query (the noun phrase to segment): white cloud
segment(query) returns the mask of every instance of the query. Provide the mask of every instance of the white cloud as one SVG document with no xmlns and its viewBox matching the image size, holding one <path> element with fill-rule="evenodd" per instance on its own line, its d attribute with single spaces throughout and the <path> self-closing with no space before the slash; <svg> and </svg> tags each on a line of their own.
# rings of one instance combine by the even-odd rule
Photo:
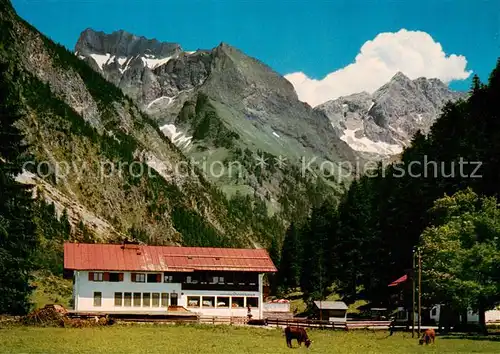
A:
<svg viewBox="0 0 500 354">
<path fill-rule="evenodd" d="M 311 79 L 301 72 L 292 73 L 285 76 L 294 86 L 300 99 L 314 106 L 332 99 L 358 92 L 366 91 L 371 93 L 390 80 L 395 73 L 401 71 L 411 79 L 415 79 L 419 77 L 438 78 L 447 83 L 453 80 L 462 80 L 468 78 L 472 72 L 466 70 L 467 61 L 464 56 L 452 54 L 447 56 L 440 43 L 436 42 L 428 33 L 419 31 L 410 31 L 402 29 L 395 33 L 380 33 L 374 39 L 364 43 L 355 59 L 355 62 L 326 76 L 322 80 Z"/>
</svg>

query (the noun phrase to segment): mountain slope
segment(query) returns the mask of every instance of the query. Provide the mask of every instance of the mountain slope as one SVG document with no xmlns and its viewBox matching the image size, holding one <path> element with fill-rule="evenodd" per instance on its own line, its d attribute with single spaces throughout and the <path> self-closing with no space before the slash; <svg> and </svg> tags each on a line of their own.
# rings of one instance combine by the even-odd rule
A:
<svg viewBox="0 0 500 354">
<path fill-rule="evenodd" d="M 87 29 L 81 35 L 75 47 L 76 55 L 91 63 L 97 55 L 113 59 L 99 68 L 102 75 L 132 97 L 137 104 L 155 119 L 163 132 L 197 164 L 210 166 L 222 162 L 225 167 L 231 164 L 240 166 L 236 177 L 227 168 L 212 171 L 208 168 L 203 169 L 205 176 L 222 188 L 227 195 L 242 194 L 252 194 L 265 199 L 271 211 L 285 212 L 285 219 L 291 216 L 283 210 L 283 204 L 295 204 L 289 194 L 292 184 L 298 185 L 296 190 L 309 199 L 307 189 L 314 188 L 318 174 L 330 194 L 342 193 L 341 180 L 348 183 L 352 172 L 342 166 L 343 162 L 354 162 L 357 156 L 344 141 L 340 140 L 327 117 L 299 100 L 290 82 L 259 61 L 224 43 L 210 50 L 184 51 L 177 45 L 165 42 L 161 45 L 176 47 L 175 51 L 166 53 L 150 50 L 146 52 L 141 49 L 126 53 L 117 49 L 123 45 L 124 31 L 105 34 Z M 132 48 L 139 39 L 146 44 L 159 42 L 127 34 L 126 48 Z M 104 51 L 101 43 L 113 43 Z M 287 176 L 291 174 L 295 176 L 290 182 Z M 328 169 L 327 179 L 323 172 Z"/>
<path fill-rule="evenodd" d="M 440 114 L 443 107 L 449 101 L 453 102 L 466 97 L 465 93 L 451 91 L 444 83 L 437 79 L 419 78 L 415 80 L 411 80 L 403 74 L 399 72 L 388 82 L 371 95 L 365 92 L 351 95 L 327 102 L 316 107 L 316 111 L 322 112 L 328 116 L 339 135 L 352 149 L 384 156 L 399 154 L 404 147 L 409 145 L 411 139 L 418 130 L 427 133 L 434 122 Z"/>
<path fill-rule="evenodd" d="M 24 133 L 34 160 L 20 180 L 35 181 L 45 196 L 54 198 L 57 206 L 68 208 L 71 220 L 83 219 L 85 223 L 105 225 L 97 230 L 96 238 L 114 240 L 132 234 L 147 242 L 224 246 L 266 244 L 275 230 L 276 223 L 265 217 L 255 220 L 239 217 L 222 194 L 210 185 L 201 174 L 160 131 L 155 123 L 138 109 L 134 102 L 78 58 L 61 46 L 55 44 L 17 16 L 8 1 L 0 0 L 0 61 L 10 63 L 7 78 L 13 97 L 21 102 L 24 112 L 19 125 Z"/>
</svg>

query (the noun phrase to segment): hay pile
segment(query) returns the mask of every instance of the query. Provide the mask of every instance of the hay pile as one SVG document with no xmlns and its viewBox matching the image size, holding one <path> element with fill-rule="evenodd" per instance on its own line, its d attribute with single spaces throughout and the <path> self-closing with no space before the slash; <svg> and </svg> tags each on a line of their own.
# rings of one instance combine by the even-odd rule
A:
<svg viewBox="0 0 500 354">
<path fill-rule="evenodd" d="M 96 326 L 101 326 L 110 325 L 114 322 L 106 317 L 96 317 L 89 319 L 68 318 L 68 311 L 63 307 L 59 305 L 47 305 L 43 308 L 39 309 L 33 311 L 22 319 L 22 322 L 27 325 L 44 326 L 69 327 L 80 328 Z"/>
<path fill-rule="evenodd" d="M 43 308 L 34 310 L 23 318 L 22 321 L 23 323 L 28 325 L 47 326 L 64 326 L 64 321 L 67 314 L 67 310 L 63 307 L 59 305 L 47 305 Z"/>
</svg>

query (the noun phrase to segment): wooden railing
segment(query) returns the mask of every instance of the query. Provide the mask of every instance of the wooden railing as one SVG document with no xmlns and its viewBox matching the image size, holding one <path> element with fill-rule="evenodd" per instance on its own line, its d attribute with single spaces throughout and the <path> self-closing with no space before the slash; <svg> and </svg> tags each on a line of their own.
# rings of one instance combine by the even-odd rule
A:
<svg viewBox="0 0 500 354">
<path fill-rule="evenodd" d="M 200 316 L 198 319 L 198 323 L 203 324 L 216 324 L 237 325 L 241 325 L 246 324 L 248 320 L 246 317 L 242 317 L 212 316 Z"/>
<path fill-rule="evenodd" d="M 284 326 L 288 326 L 323 329 L 342 330 L 367 329 L 388 329 L 390 325 L 391 321 L 359 321 L 333 322 L 322 320 L 300 319 L 295 318 L 293 319 L 289 319 L 269 318 L 266 320 L 268 325 Z"/>
<path fill-rule="evenodd" d="M 266 320 L 268 325 L 284 326 L 288 326 L 309 328 L 330 329 L 334 330 L 338 329 L 339 330 L 347 330 L 346 323 L 344 322 L 331 322 L 323 320 L 299 319 L 295 318 L 291 319 L 269 318 Z"/>
</svg>

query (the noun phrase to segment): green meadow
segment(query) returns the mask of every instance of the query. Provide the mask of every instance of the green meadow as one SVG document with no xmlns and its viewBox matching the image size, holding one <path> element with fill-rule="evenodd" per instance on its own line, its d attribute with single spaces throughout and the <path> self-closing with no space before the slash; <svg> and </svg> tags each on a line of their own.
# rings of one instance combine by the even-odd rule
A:
<svg viewBox="0 0 500 354">
<path fill-rule="evenodd" d="M 287 348 L 281 329 L 199 325 L 192 326 L 136 324 L 134 325 L 118 325 L 106 327 L 84 328 L 83 329 L 27 327 L 20 326 L 0 328 L 0 353 L 7 353 L 177 353 L 181 354 L 192 353 L 214 354 L 227 353 L 235 354 L 244 353 L 270 353 L 274 354 L 285 353 L 400 353 L 500 353 L 500 338 L 495 336 L 483 337 L 437 337 L 435 345 L 419 346 L 417 338 L 412 338 L 410 333 L 396 333 L 389 338 L 387 331 L 353 331 L 349 332 L 322 330 L 309 330 L 308 333 L 313 342 L 310 348 L 299 348 L 294 340 L 294 349 Z"/>
</svg>

